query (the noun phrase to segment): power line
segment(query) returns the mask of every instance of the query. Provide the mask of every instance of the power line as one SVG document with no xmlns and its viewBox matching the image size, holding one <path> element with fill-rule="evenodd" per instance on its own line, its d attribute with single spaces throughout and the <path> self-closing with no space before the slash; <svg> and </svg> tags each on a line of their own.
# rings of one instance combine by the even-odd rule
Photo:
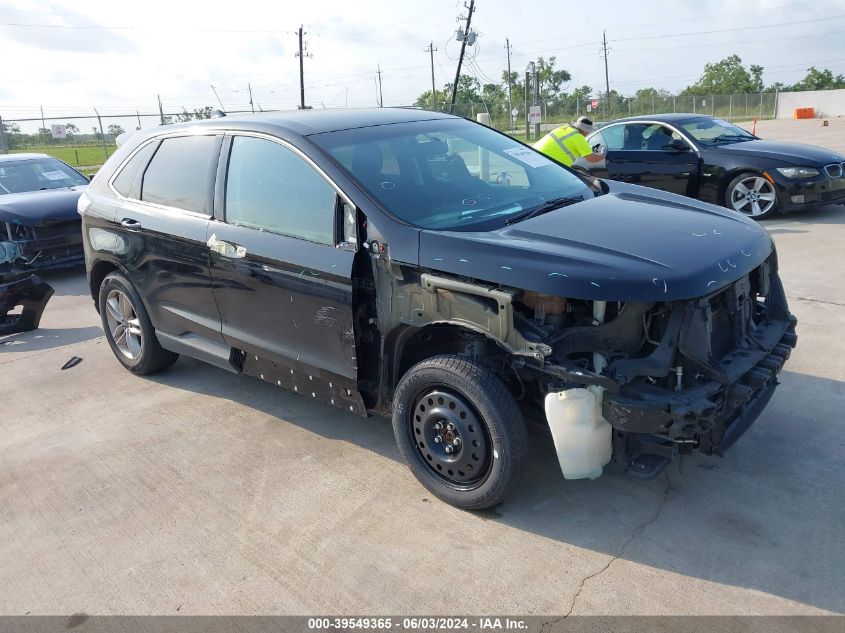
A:
<svg viewBox="0 0 845 633">
<path fill-rule="evenodd" d="M 830 35 L 835 35 L 845 33 L 845 30 L 828 32 L 803 34 L 803 35 L 787 36 L 757 40 L 743 40 L 742 44 L 752 44 L 772 42 L 780 42 L 786 40 L 810 38 L 818 38 Z M 657 47 L 624 49 L 618 49 L 618 52 L 643 52 L 656 51 L 677 50 L 677 46 L 670 46 L 668 47 Z M 724 42 L 707 42 L 709 43 L 691 44 L 684 44 L 684 48 L 705 48 L 717 46 L 725 46 Z"/>
<path fill-rule="evenodd" d="M 633 37 L 616 39 L 611 41 L 617 42 L 672 38 L 711 34 L 768 28 L 774 28 L 782 26 L 792 26 L 800 24 L 805 24 L 831 20 L 845 17 L 845 13 L 836 15 L 811 19 L 764 25 L 757 24 L 750 26 L 693 32 Z"/>
</svg>

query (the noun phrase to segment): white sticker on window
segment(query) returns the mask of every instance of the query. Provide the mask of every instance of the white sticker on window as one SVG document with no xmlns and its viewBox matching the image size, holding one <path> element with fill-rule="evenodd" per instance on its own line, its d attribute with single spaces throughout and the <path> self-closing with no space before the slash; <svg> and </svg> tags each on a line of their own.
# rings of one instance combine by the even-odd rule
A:
<svg viewBox="0 0 845 633">
<path fill-rule="evenodd" d="M 519 147 L 504 150 L 505 153 L 525 164 L 531 167 L 540 167 L 552 164 L 552 161 L 536 151 L 526 148 Z"/>
<path fill-rule="evenodd" d="M 41 172 L 43 177 L 53 181 L 67 179 L 70 177 L 62 171 L 55 170 L 57 171 Z"/>
</svg>

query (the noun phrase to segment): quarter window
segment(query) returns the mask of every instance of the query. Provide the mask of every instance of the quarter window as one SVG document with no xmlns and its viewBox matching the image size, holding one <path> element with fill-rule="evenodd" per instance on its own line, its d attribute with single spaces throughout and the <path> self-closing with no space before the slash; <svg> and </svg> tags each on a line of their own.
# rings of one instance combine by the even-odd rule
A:
<svg viewBox="0 0 845 633">
<path fill-rule="evenodd" d="M 143 177 L 141 200 L 210 215 L 210 203 L 211 181 L 213 174 L 212 162 L 217 137 L 206 135 L 169 138 L 164 139 L 155 154 Z"/>
<path fill-rule="evenodd" d="M 334 244 L 334 226 L 336 193 L 330 184 L 297 154 L 279 143 L 252 137 L 234 137 L 228 168 L 225 200 L 226 206 L 226 219 L 228 223 L 269 231 L 324 244 Z"/>
<path fill-rule="evenodd" d="M 148 162 L 156 146 L 156 142 L 150 142 L 137 152 L 123 167 L 111 184 L 119 193 L 125 197 L 137 197 L 135 190 L 136 183 L 141 172 Z"/>
</svg>

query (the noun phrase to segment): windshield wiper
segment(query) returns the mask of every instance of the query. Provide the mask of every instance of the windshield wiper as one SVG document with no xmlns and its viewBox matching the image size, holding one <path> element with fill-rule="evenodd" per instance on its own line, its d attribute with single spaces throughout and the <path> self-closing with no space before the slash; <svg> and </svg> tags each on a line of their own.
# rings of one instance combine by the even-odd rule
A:
<svg viewBox="0 0 845 633">
<path fill-rule="evenodd" d="M 716 142 L 738 140 L 752 140 L 756 137 L 750 135 L 736 134 L 721 134 L 713 138 L 713 141 Z"/>
<path fill-rule="evenodd" d="M 562 197 L 551 199 L 534 207 L 528 209 L 508 219 L 504 225 L 508 225 L 540 215 L 544 213 L 582 201 L 584 196 L 576 196 L 574 197 Z"/>
</svg>

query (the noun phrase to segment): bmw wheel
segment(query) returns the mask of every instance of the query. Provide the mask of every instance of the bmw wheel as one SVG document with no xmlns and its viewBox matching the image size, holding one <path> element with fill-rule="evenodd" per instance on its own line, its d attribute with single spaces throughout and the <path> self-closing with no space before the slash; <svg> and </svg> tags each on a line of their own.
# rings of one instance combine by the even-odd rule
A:
<svg viewBox="0 0 845 633">
<path fill-rule="evenodd" d="M 115 356 L 127 369 L 136 374 L 145 375 L 154 373 L 172 365 L 177 360 L 178 355 L 162 348 L 158 340 L 145 308 L 137 292 L 130 282 L 121 273 L 111 273 L 105 277 L 101 285 L 99 295 L 99 309 L 105 335 Z"/>
<path fill-rule="evenodd" d="M 726 206 L 755 220 L 760 220 L 772 216 L 777 210 L 778 203 L 777 198 L 777 193 L 773 184 L 759 173 L 743 173 L 734 178 L 729 184 L 726 191 Z"/>
</svg>

